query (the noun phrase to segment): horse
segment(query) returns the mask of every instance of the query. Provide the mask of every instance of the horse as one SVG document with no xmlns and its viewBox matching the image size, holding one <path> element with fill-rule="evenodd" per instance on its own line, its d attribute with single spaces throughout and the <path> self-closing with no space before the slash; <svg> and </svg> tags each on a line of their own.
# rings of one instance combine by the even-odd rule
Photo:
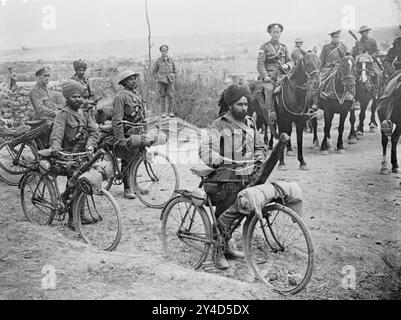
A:
<svg viewBox="0 0 401 320">
<path fill-rule="evenodd" d="M 319 91 L 320 80 L 319 59 L 314 53 L 310 52 L 303 56 L 299 62 L 295 67 L 291 75 L 287 74 L 283 80 L 281 89 L 275 97 L 274 104 L 279 132 L 280 134 L 285 133 L 290 137 L 292 129 L 292 124 L 295 123 L 297 136 L 297 155 L 301 170 L 309 170 L 303 156 L 303 134 L 306 120 L 315 114 L 310 108 L 313 104 Z M 285 167 L 284 153 L 277 168 L 284 171 Z"/>
<path fill-rule="evenodd" d="M 396 90 L 389 96 L 387 106 L 380 106 L 378 109 L 378 114 L 382 129 L 381 132 L 381 142 L 383 150 L 383 155 L 380 173 L 386 176 L 389 172 L 387 161 L 387 147 L 390 136 L 391 142 L 391 155 L 392 173 L 399 173 L 400 171 L 397 160 L 397 146 L 401 133 L 401 85 L 398 85 Z M 388 117 L 395 127 L 394 130 L 390 130 L 386 133 L 383 129 L 383 124 Z M 392 111 L 390 117 L 388 115 L 391 103 L 392 105 Z"/>
<path fill-rule="evenodd" d="M 345 153 L 342 136 L 344 131 L 344 123 L 353 104 L 355 93 L 355 82 L 356 66 L 354 58 L 350 55 L 345 55 L 340 61 L 322 80 L 320 94 L 318 105 L 324 112 L 324 137 L 321 146 L 320 153 L 324 155 L 328 155 L 328 139 L 331 139 L 330 131 L 334 114 L 338 113 L 340 116 L 340 121 L 338 129 L 337 150 L 338 153 Z M 351 127 L 350 137 L 356 134 L 354 129 L 355 118 L 350 117 Z"/>
<path fill-rule="evenodd" d="M 356 75 L 356 89 L 355 100 L 360 102 L 359 124 L 355 136 L 349 136 L 349 143 L 355 143 L 357 138 L 363 136 L 364 132 L 364 122 L 367 108 L 370 103 L 371 106 L 371 116 L 369 126 L 371 132 L 375 132 L 378 126 L 376 122 L 375 116 L 377 105 L 378 100 L 374 92 L 374 85 L 370 70 L 374 62 L 368 54 L 364 53 L 357 56 L 356 59 L 357 74 Z M 352 107 L 350 117 L 355 117 L 355 111 Z"/>
</svg>

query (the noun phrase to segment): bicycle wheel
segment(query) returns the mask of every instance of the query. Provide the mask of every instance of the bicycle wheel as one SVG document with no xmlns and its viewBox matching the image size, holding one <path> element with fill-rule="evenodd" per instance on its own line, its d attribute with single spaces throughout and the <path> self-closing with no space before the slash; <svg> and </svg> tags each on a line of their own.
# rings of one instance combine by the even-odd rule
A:
<svg viewBox="0 0 401 320">
<path fill-rule="evenodd" d="M 177 169 L 175 165 L 171 163 L 168 157 L 157 152 L 147 153 L 145 161 L 141 156 L 139 159 L 130 169 L 130 177 L 131 185 L 133 188 L 140 201 L 148 207 L 152 208 L 161 209 L 174 197 L 176 191 L 179 187 L 179 177 Z"/>
<path fill-rule="evenodd" d="M 172 259 L 179 264 L 196 269 L 198 269 L 206 259 L 210 249 L 212 237 L 212 230 L 210 221 L 204 208 L 202 207 L 196 207 L 192 204 L 191 200 L 181 196 L 171 201 L 166 207 L 163 216 L 161 230 L 161 238 L 165 254 L 167 258 Z"/>
<path fill-rule="evenodd" d="M 15 146 L 11 146 L 12 140 L 5 140 L 0 145 L 0 180 L 11 186 L 17 186 L 21 178 L 21 175 L 29 171 L 29 169 L 23 167 L 18 164 L 21 160 L 30 158 L 36 158 L 36 149 L 31 142 L 20 143 Z M 18 159 L 16 158 L 20 152 L 20 156 Z"/>
<path fill-rule="evenodd" d="M 106 190 L 102 189 L 99 193 L 95 193 L 91 195 L 80 192 L 76 195 L 76 199 L 73 205 L 73 217 L 76 231 L 80 233 L 85 242 L 100 249 L 110 251 L 114 250 L 120 242 L 122 231 L 122 220 L 119 206 L 112 195 Z M 81 224 L 81 215 L 93 217 L 92 218 L 96 223 L 88 224 Z"/>
<path fill-rule="evenodd" d="M 116 172 L 115 163 L 112 153 L 107 149 L 103 149 L 105 150 L 105 154 L 98 160 L 102 160 L 111 162 L 113 169 L 113 174 L 109 179 L 102 182 L 102 186 L 105 190 L 109 191 L 113 184 L 114 180 L 114 176 Z"/>
<path fill-rule="evenodd" d="M 249 218 L 244 226 L 243 241 L 247 263 L 258 279 L 264 283 L 273 287 L 274 290 L 284 294 L 295 294 L 303 290 L 310 280 L 312 274 L 314 262 L 314 249 L 311 236 L 307 228 L 299 215 L 289 208 L 278 204 L 266 207 L 263 211 L 263 222 L 261 222 L 255 217 Z"/>
<path fill-rule="evenodd" d="M 56 205 L 56 191 L 51 181 L 45 176 L 41 176 L 39 172 L 32 171 L 25 174 L 22 179 L 20 191 L 22 208 L 25 216 L 31 223 L 42 225 L 49 225 L 53 221 Z"/>
</svg>

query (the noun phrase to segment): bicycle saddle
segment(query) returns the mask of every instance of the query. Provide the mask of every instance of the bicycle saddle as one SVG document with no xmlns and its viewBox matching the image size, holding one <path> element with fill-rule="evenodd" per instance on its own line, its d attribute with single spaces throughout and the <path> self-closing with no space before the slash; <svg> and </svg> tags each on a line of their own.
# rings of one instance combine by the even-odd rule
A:
<svg viewBox="0 0 401 320">
<path fill-rule="evenodd" d="M 193 174 L 198 175 L 198 176 L 203 178 L 208 176 L 217 170 L 214 169 L 212 168 L 199 169 L 195 168 L 192 168 L 190 169 Z"/>
</svg>

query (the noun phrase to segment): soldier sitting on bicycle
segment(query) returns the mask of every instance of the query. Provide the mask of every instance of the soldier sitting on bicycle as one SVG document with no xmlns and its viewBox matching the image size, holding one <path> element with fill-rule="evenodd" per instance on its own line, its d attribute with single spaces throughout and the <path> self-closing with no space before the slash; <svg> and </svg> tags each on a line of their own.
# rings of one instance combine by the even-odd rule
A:
<svg viewBox="0 0 401 320">
<path fill-rule="evenodd" d="M 84 88 L 80 83 L 74 80 L 68 80 L 62 84 L 62 88 L 63 94 L 66 99 L 66 107 L 56 116 L 50 138 L 50 145 L 51 149 L 56 150 L 62 149 L 74 153 L 86 151 L 93 152 L 97 146 L 99 140 L 99 136 L 97 131 L 97 127 L 93 120 L 88 113 L 84 113 L 80 108 L 83 101 L 82 93 Z M 73 217 L 70 209 L 69 211 L 68 226 L 73 229 Z M 81 217 L 81 222 L 84 224 L 93 223 L 92 219 L 87 217 Z"/>
<path fill-rule="evenodd" d="M 251 94 L 248 86 L 230 85 L 223 93 L 220 100 L 221 112 L 222 116 L 215 120 L 209 127 L 209 139 L 202 142 L 200 146 L 199 153 L 201 160 L 209 166 L 217 169 L 216 173 L 213 177 L 217 180 L 230 180 L 235 179 L 243 182 L 238 185 L 229 187 L 227 193 L 221 200 L 216 203 L 216 216 L 225 230 L 221 230 L 226 236 L 226 241 L 227 245 L 225 251 L 217 253 L 215 260 L 216 267 L 223 269 L 230 267 L 225 258 L 244 258 L 243 252 L 235 251 L 226 232 L 239 215 L 226 212 L 227 209 L 235 202 L 238 192 L 245 187 L 249 182 L 255 166 L 245 164 L 241 166 L 235 165 L 223 160 L 226 158 L 236 161 L 247 161 L 263 162 L 266 156 L 266 148 L 260 135 L 257 130 L 254 122 L 251 117 L 247 116 L 247 109 Z"/>
<path fill-rule="evenodd" d="M 122 121 L 127 121 L 134 123 L 145 122 L 145 109 L 143 99 L 137 90 L 137 79 L 139 74 L 131 70 L 123 70 L 118 77 L 118 84 L 122 85 L 123 89 L 115 96 L 113 103 L 112 120 L 113 134 L 116 141 L 117 139 L 117 145 L 115 149 L 117 155 L 121 160 L 121 172 L 124 172 L 130 161 L 139 152 L 138 148 L 130 148 L 128 143 L 131 133 L 130 128 L 125 128 Z M 128 199 L 135 199 L 135 195 L 131 190 L 129 177 L 126 173 L 123 177 L 124 193 L 124 197 Z M 143 192 L 147 192 L 144 189 Z"/>
</svg>

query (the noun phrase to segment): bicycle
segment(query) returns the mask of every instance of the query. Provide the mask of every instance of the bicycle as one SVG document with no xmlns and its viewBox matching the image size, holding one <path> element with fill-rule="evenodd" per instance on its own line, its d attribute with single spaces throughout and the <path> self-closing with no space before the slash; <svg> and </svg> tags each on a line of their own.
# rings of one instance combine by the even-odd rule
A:
<svg viewBox="0 0 401 320">
<path fill-rule="evenodd" d="M 104 159 L 111 162 L 113 166 L 113 175 L 109 180 L 104 183 L 104 188 L 109 191 L 112 185 L 121 185 L 123 176 L 128 175 L 134 192 L 142 203 L 148 207 L 152 208 L 161 209 L 175 196 L 175 192 L 179 187 L 179 175 L 175 164 L 172 163 L 167 156 L 157 151 L 148 151 L 146 146 L 142 146 L 138 148 L 138 153 L 129 162 L 125 169 L 121 171 L 115 149 L 115 145 L 105 143 L 101 144 L 105 151 Z M 133 123 L 123 120 L 123 124 L 134 129 L 135 133 L 139 134 L 144 132 L 144 128 L 148 123 Z M 103 126 L 103 130 L 111 130 L 110 126 L 107 127 Z"/>
<path fill-rule="evenodd" d="M 81 183 L 80 175 L 88 171 L 106 152 L 100 148 L 89 161 L 90 152 L 77 153 L 53 152 L 48 148 L 37 152 L 38 158 L 26 166 L 28 171 L 23 176 L 19 185 L 22 206 L 24 214 L 28 221 L 41 225 L 50 225 L 56 217 L 64 227 L 63 222 L 68 211 L 72 210 L 75 229 L 81 236 L 86 243 L 99 248 L 110 251 L 116 248 L 121 238 L 122 230 L 122 220 L 119 206 L 113 196 L 106 190 L 102 188 L 96 190 Z M 65 192 L 61 193 L 57 182 L 57 176 L 69 176 Z M 81 215 L 89 215 L 95 223 L 89 224 L 81 223 Z"/>
<path fill-rule="evenodd" d="M 25 162 L 37 158 L 37 151 L 43 149 L 45 147 L 40 138 L 49 127 L 45 120 L 35 120 L 26 122 L 24 124 L 32 128 L 27 132 L 19 133 L 16 131 L 9 130 L 8 134 L 4 135 L 4 139 L 0 144 L 0 181 L 1 181 L 11 186 L 18 186 L 21 176 L 29 170 L 22 164 Z"/>
<path fill-rule="evenodd" d="M 233 233 L 245 219 L 242 232 L 242 244 L 247 264 L 258 280 L 282 294 L 295 294 L 303 290 L 311 279 L 314 262 L 314 247 L 310 232 L 298 214 L 286 206 L 283 199 L 279 200 L 276 199 L 264 207 L 261 221 L 254 215 L 242 216 L 234 222 L 228 233 L 231 237 Z M 161 230 L 161 238 L 166 257 L 173 258 L 179 263 L 197 270 L 201 267 L 208 256 L 212 247 L 214 258 L 219 250 L 224 250 L 225 243 L 224 236 L 220 229 L 220 225 L 215 215 L 210 195 L 205 192 L 203 198 L 194 197 L 193 192 L 185 190 L 176 190 L 178 195 L 167 204 L 161 214 L 162 225 Z M 198 187 L 203 189 L 203 183 L 216 171 L 212 169 L 198 170 L 194 169 L 190 171 L 202 179 Z M 243 180 L 221 181 L 216 183 L 239 183 Z M 232 162 L 237 165 L 243 164 L 245 162 Z M 206 210 L 207 206 L 209 210 L 209 215 Z"/>
</svg>

